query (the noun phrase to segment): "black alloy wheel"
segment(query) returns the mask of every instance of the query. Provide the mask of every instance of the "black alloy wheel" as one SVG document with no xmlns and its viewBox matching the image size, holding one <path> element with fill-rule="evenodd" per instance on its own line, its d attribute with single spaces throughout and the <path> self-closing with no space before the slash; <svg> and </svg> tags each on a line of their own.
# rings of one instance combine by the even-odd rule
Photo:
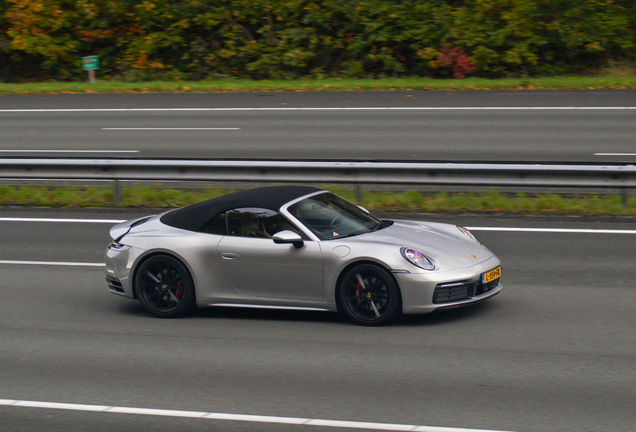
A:
<svg viewBox="0 0 636 432">
<path fill-rule="evenodd" d="M 343 277 L 339 291 L 340 302 L 342 309 L 348 317 L 358 324 L 378 326 L 388 323 L 399 315 L 401 307 L 400 293 L 396 283 L 389 273 L 379 266 L 371 264 L 361 264 L 350 269 Z"/>
<path fill-rule="evenodd" d="M 135 285 L 139 299 L 143 306 L 155 316 L 165 318 L 171 318 L 185 315 L 191 312 L 196 305 L 194 286 L 189 272 L 181 262 L 169 255 L 155 255 L 143 262 L 136 273 Z"/>
</svg>

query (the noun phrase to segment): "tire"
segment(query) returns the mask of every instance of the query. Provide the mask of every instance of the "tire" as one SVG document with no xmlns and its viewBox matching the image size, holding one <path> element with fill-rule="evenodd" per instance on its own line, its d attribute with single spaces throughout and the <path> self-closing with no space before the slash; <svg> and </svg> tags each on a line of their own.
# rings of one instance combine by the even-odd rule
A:
<svg viewBox="0 0 636 432">
<path fill-rule="evenodd" d="M 190 273 L 180 261 L 168 255 L 155 255 L 142 262 L 135 276 L 135 285 L 137 294 L 141 303 L 149 312 L 158 317 L 165 318 L 172 318 L 186 315 L 194 310 L 196 305 L 194 285 Z"/>
<path fill-rule="evenodd" d="M 371 264 L 361 264 L 350 269 L 344 276 L 339 287 L 339 298 L 342 311 L 354 322 L 361 325 L 374 326 L 384 325 L 395 319 L 401 313 L 401 301 L 400 294 L 397 284 L 389 273 L 381 267 Z"/>
</svg>

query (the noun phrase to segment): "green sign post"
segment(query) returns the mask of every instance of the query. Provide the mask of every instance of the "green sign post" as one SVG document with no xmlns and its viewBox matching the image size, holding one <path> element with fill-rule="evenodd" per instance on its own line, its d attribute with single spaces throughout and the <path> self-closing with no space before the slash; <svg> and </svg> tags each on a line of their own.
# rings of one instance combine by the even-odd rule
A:
<svg viewBox="0 0 636 432">
<path fill-rule="evenodd" d="M 95 70 L 99 69 L 99 63 L 98 56 L 88 56 L 82 58 L 83 70 L 88 71 L 89 79 L 89 83 L 96 83 L 95 74 Z"/>
</svg>

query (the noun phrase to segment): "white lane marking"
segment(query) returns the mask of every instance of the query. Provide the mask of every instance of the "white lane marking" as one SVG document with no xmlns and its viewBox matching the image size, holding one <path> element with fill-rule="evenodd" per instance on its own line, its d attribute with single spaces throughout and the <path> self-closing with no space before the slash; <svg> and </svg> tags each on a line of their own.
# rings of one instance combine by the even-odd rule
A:
<svg viewBox="0 0 636 432">
<path fill-rule="evenodd" d="M 287 424 L 344 428 L 426 432 L 504 432 L 491 430 L 444 427 L 425 426 L 401 424 L 329 420 L 287 417 L 236 414 L 178 410 L 169 410 L 111 406 L 31 401 L 4 399 L 0 399 L 0 406 L 12 406 L 34 408 L 56 409 L 78 411 L 98 412 L 175 417 L 195 418 L 217 420 L 244 421 L 264 423 Z"/>
<path fill-rule="evenodd" d="M 92 223 L 115 224 L 122 223 L 127 220 L 95 219 L 69 219 L 47 218 L 28 218 L 6 217 L 0 217 L 0 222 L 40 222 L 63 223 Z"/>
<path fill-rule="evenodd" d="M 636 110 L 636 106 L 614 107 L 568 107 L 563 107 L 286 107 L 220 108 L 93 108 L 89 109 L 73 108 L 47 109 L 0 109 L 0 113 L 27 113 L 50 112 L 140 112 L 193 111 L 384 111 L 388 110 L 407 111 L 449 111 L 456 110 L 460 111 L 475 110 L 482 110 L 493 111 L 502 110 L 514 111 L 535 110 L 539 111 L 546 110 Z"/>
<path fill-rule="evenodd" d="M 186 131 L 190 130 L 201 131 L 231 131 L 240 130 L 240 128 L 225 128 L 221 127 L 215 128 L 208 128 L 198 127 L 188 128 L 186 127 L 168 128 L 139 127 L 141 128 L 102 128 L 102 130 L 111 131 Z"/>
<path fill-rule="evenodd" d="M 0 149 L 0 153 L 139 153 L 139 150 L 38 150 L 32 149 L 24 150 L 18 150 L 14 149 L 4 150 Z"/>
<path fill-rule="evenodd" d="M 597 156 L 636 156 L 636 153 L 595 153 L 592 155 Z"/>
<path fill-rule="evenodd" d="M 526 228 L 504 227 L 465 227 L 471 231 L 489 231 L 512 232 L 531 232 L 554 233 L 584 233 L 607 234 L 636 234 L 636 230 L 622 230 L 600 229 L 573 229 L 551 228 Z"/>
<path fill-rule="evenodd" d="M 32 265 L 55 266 L 64 266 L 87 267 L 103 267 L 106 265 L 103 263 L 93 263 L 71 262 L 58 262 L 36 261 L 28 261 L 6 260 L 0 260 L 0 264 L 11 265 Z"/>
</svg>

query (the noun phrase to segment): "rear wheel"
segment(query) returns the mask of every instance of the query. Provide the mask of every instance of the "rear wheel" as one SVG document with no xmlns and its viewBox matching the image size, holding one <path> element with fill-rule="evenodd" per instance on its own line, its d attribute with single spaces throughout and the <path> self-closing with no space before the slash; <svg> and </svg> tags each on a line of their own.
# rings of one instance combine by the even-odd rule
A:
<svg viewBox="0 0 636 432">
<path fill-rule="evenodd" d="M 156 317 L 171 318 L 186 315 L 195 308 L 195 298 L 194 285 L 189 272 L 181 262 L 171 256 L 163 255 L 155 255 L 143 262 L 136 274 L 135 283 L 139 299 L 143 306 Z"/>
<path fill-rule="evenodd" d="M 383 325 L 394 319 L 400 312 L 401 303 L 399 291 L 397 285 L 389 273 L 381 267 L 371 264 L 362 264 L 352 268 L 344 275 L 339 290 L 340 302 L 342 309 L 348 317 L 358 324 L 367 325 Z"/>
</svg>

